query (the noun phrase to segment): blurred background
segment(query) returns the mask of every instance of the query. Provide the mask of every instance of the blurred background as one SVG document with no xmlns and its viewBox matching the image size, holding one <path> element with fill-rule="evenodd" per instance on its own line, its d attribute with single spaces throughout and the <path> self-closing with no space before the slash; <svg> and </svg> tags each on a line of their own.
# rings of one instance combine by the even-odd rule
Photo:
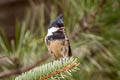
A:
<svg viewBox="0 0 120 80">
<path fill-rule="evenodd" d="M 78 60 L 80 63 L 80 70 L 74 73 L 72 77 L 65 79 L 68 80 L 120 80 L 120 25 L 120 0 L 0 0 L 0 80 L 14 80 L 14 78 L 22 73 L 31 69 L 37 66 L 45 63 L 51 61 L 52 58 L 48 55 L 47 49 L 44 42 L 44 37 L 46 34 L 48 25 L 49 25 L 51 21 L 53 21 L 56 17 L 57 16 L 62 13 L 64 14 L 64 20 L 65 28 L 66 32 L 69 37 L 71 44 L 73 55 L 73 56 L 78 58 Z"/>
</svg>

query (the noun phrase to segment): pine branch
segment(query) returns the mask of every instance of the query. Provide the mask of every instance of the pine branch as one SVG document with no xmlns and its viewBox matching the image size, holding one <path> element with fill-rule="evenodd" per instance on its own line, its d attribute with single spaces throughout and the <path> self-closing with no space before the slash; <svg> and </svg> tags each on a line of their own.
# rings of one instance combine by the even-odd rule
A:
<svg viewBox="0 0 120 80">
<path fill-rule="evenodd" d="M 15 74 L 19 74 L 27 71 L 39 65 L 40 63 L 41 65 L 41 62 L 48 60 L 49 56 L 48 54 L 44 56 L 42 56 L 44 57 L 35 63 L 28 66 L 27 66 L 20 68 L 15 69 L 4 72 L 0 72 L 0 78 L 2 78 L 10 76 Z"/>
<path fill-rule="evenodd" d="M 95 11 L 89 16 L 89 20 L 87 20 L 85 16 L 87 16 L 85 15 L 87 14 L 83 15 L 82 19 L 82 23 L 81 23 L 79 28 L 75 27 L 72 33 L 71 34 L 70 39 L 75 39 L 76 36 L 82 31 L 84 31 L 88 29 L 88 27 L 87 26 L 93 22 L 96 18 L 96 17 L 99 13 L 100 11 L 103 7 L 106 1 L 107 0 L 100 0 L 99 3 L 99 4 Z M 82 28 L 83 29 L 80 28 L 81 26 Z"/>
<path fill-rule="evenodd" d="M 64 78 L 68 75 L 72 75 L 70 74 L 78 69 L 77 59 L 76 59 L 72 57 L 73 58 L 67 59 L 63 59 L 65 60 L 60 59 L 62 60 L 57 60 L 43 65 L 35 68 L 17 77 L 15 80 L 40 80 L 53 79 L 51 80 L 55 79 L 59 79 Z"/>
</svg>

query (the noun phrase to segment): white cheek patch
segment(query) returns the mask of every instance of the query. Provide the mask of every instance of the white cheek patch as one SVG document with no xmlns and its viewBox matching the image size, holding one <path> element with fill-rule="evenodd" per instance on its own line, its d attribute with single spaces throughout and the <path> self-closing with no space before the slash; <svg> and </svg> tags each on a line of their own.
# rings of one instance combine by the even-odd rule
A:
<svg viewBox="0 0 120 80">
<path fill-rule="evenodd" d="M 48 30 L 47 36 L 53 35 L 53 32 L 55 32 L 59 30 L 59 28 L 53 27 L 52 27 L 49 29 Z"/>
</svg>

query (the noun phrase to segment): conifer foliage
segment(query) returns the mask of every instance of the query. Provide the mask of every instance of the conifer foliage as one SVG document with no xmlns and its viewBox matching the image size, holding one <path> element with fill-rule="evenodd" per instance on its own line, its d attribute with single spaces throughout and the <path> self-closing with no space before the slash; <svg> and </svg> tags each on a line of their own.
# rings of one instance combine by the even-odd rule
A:
<svg viewBox="0 0 120 80">
<path fill-rule="evenodd" d="M 67 76 L 71 76 L 71 73 L 76 71 L 79 70 L 78 65 L 80 64 L 77 63 L 77 59 L 76 59 L 72 57 L 73 58 L 67 59 L 62 59 L 47 63 L 41 66 L 35 68 L 29 71 L 24 73 L 16 78 L 15 80 L 50 80 L 48 79 L 52 80 L 50 79 L 54 80 L 55 79 L 60 80 L 62 78 L 66 78 Z"/>
</svg>

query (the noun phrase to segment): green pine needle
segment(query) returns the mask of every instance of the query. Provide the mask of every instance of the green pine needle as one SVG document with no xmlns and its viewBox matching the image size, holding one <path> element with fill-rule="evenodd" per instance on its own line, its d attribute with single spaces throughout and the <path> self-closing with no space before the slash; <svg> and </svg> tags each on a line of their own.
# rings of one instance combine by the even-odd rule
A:
<svg viewBox="0 0 120 80">
<path fill-rule="evenodd" d="M 17 79 L 14 80 L 38 80 L 53 79 L 58 79 L 58 80 L 62 78 L 64 78 L 68 76 L 72 76 L 72 74 L 71 73 L 77 70 L 78 70 L 78 66 L 77 59 L 76 59 L 72 57 L 69 59 L 63 59 L 65 60 L 62 59 L 51 62 L 35 68 L 27 72 L 26 72 L 21 75 L 15 78 Z"/>
</svg>

